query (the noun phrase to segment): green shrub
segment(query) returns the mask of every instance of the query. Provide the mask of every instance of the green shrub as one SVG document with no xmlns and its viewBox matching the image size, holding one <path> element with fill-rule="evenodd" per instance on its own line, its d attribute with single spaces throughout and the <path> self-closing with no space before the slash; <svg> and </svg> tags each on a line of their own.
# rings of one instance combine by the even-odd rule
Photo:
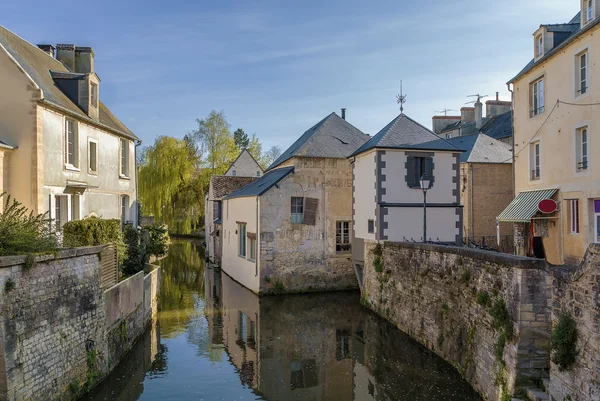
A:
<svg viewBox="0 0 600 401">
<path fill-rule="evenodd" d="M 138 231 L 130 224 L 126 224 L 123 231 L 124 241 L 127 247 L 127 257 L 122 265 L 122 271 L 125 276 L 131 276 L 142 270 L 144 266 L 143 254 L 140 245 L 140 236 Z"/>
<path fill-rule="evenodd" d="M 0 256 L 25 254 L 32 253 L 48 253 L 56 251 L 58 247 L 58 236 L 47 214 L 35 214 L 9 195 L 2 193 L 0 197 L 5 196 L 4 208 L 4 212 L 0 213 Z"/>
<path fill-rule="evenodd" d="M 154 224 L 143 228 L 144 236 L 144 242 L 145 254 L 148 258 L 151 256 L 163 257 L 167 253 L 170 241 L 167 229 L 163 226 Z"/>
<path fill-rule="evenodd" d="M 123 263 L 127 256 L 126 251 L 127 249 L 123 240 L 123 234 L 121 231 L 121 222 L 117 219 L 102 219 L 95 217 L 90 217 L 85 219 L 68 222 L 63 225 L 63 246 L 68 247 L 94 246 L 108 244 L 115 244 L 117 249 L 119 264 Z"/>
<path fill-rule="evenodd" d="M 381 258 L 378 257 L 373 260 L 373 265 L 375 269 L 375 271 L 379 273 L 383 272 L 383 262 Z"/>
<path fill-rule="evenodd" d="M 513 326 L 510 317 L 510 315 L 507 309 L 505 301 L 499 297 L 494 303 L 490 311 L 492 318 L 492 329 L 499 331 L 504 332 L 506 340 L 512 340 L 513 332 Z"/>
<path fill-rule="evenodd" d="M 578 354 L 576 347 L 578 338 L 578 333 L 577 326 L 575 321 L 570 313 L 564 313 L 560 315 L 558 323 L 552 332 L 551 343 L 552 361 L 558 366 L 560 371 L 568 370 L 576 361 Z"/>
<path fill-rule="evenodd" d="M 476 297 L 476 302 L 480 305 L 486 307 L 490 305 L 491 301 L 489 293 L 486 291 L 478 291 Z"/>
<path fill-rule="evenodd" d="M 495 356 L 498 361 L 503 361 L 503 357 L 506 340 L 506 337 L 504 332 L 502 332 L 499 336 L 497 341 L 494 347 L 494 352 Z"/>
<path fill-rule="evenodd" d="M 471 274 L 470 270 L 466 269 L 464 269 L 461 274 L 460 282 L 464 284 L 468 284 L 470 282 L 471 278 Z"/>
</svg>

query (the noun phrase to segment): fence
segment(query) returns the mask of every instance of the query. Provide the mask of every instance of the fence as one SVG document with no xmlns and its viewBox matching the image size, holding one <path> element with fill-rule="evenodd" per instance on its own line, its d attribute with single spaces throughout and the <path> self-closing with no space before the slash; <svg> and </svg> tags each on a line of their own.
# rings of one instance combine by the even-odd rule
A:
<svg viewBox="0 0 600 401">
<path fill-rule="evenodd" d="M 511 235 L 504 235 L 500 237 L 500 242 L 498 245 L 498 238 L 495 236 L 485 236 L 470 238 L 463 238 L 463 244 L 468 247 L 480 249 L 485 250 L 489 250 L 509 254 L 514 254 L 515 247 L 514 244 L 514 237 Z"/>
<path fill-rule="evenodd" d="M 101 260 L 101 285 L 103 289 L 110 288 L 118 283 L 118 270 L 117 247 L 113 244 L 109 244 L 104 247 L 100 254 Z"/>
</svg>

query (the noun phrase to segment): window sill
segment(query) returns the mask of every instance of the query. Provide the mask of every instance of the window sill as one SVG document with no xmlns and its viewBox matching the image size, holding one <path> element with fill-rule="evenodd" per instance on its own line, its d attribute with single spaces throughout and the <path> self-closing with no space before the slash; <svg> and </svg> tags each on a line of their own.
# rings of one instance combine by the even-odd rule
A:
<svg viewBox="0 0 600 401">
<path fill-rule="evenodd" d="M 242 259 L 247 260 L 246 257 L 247 256 L 242 255 L 238 255 L 238 257 Z"/>
<path fill-rule="evenodd" d="M 130 177 L 125 175 L 120 174 L 119 177 L 119 179 L 126 180 L 130 180 Z"/>
<path fill-rule="evenodd" d="M 66 169 L 64 170 L 76 172 L 81 172 L 81 170 L 77 167 L 71 164 L 65 164 L 64 168 Z"/>
<path fill-rule="evenodd" d="M 96 176 L 98 175 L 98 172 L 96 171 L 88 170 L 88 174 Z"/>
<path fill-rule="evenodd" d="M 256 261 L 256 259 L 249 258 L 249 259 L 246 260 L 253 263 L 257 262 Z"/>
<path fill-rule="evenodd" d="M 589 96 L 590 90 L 589 86 L 584 94 L 578 94 L 578 92 L 576 92 L 574 97 L 574 101 L 578 101 L 584 99 Z"/>
</svg>

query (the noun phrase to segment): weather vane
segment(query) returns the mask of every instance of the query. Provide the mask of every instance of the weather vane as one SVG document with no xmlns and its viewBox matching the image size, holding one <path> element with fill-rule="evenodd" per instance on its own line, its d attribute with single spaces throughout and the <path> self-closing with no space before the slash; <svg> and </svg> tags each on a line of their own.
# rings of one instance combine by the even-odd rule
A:
<svg viewBox="0 0 600 401">
<path fill-rule="evenodd" d="M 399 95 L 397 95 L 397 103 L 400 104 L 400 109 L 402 115 L 403 113 L 403 104 L 406 103 L 406 99 L 407 95 L 403 94 L 403 90 L 402 81 L 401 79 L 401 90 Z"/>
</svg>

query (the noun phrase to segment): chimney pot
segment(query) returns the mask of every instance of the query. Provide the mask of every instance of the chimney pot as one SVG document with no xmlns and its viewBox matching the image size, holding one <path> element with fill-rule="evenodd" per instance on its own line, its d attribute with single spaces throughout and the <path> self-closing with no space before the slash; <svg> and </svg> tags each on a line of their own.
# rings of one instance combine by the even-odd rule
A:
<svg viewBox="0 0 600 401">
<path fill-rule="evenodd" d="M 342 108 L 341 111 L 342 117 L 345 121 L 346 119 L 346 110 L 347 110 L 346 108 Z"/>
<path fill-rule="evenodd" d="M 496 101 L 499 101 L 499 92 L 496 92 Z"/>
<path fill-rule="evenodd" d="M 53 45 L 47 44 L 39 44 L 36 46 L 49 55 L 54 58 L 54 54 L 55 48 Z"/>
</svg>

